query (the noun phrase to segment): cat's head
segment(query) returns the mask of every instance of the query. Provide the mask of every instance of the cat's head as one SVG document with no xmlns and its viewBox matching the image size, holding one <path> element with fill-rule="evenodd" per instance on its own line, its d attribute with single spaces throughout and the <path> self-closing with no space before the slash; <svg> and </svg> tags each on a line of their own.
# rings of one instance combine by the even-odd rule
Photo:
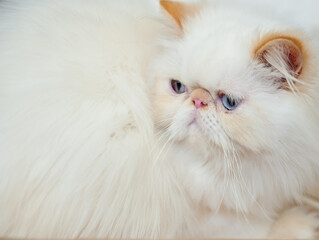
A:
<svg viewBox="0 0 319 240">
<path fill-rule="evenodd" d="M 317 131 L 317 127 L 313 128 L 310 103 L 315 94 L 312 92 L 314 79 L 310 53 L 307 42 L 301 33 L 287 29 L 273 21 L 234 10 L 204 6 L 200 4 L 186 4 L 167 1 L 161 1 L 161 6 L 168 12 L 167 16 L 175 25 L 175 36 L 163 41 L 163 53 L 160 58 L 156 60 L 154 92 L 153 96 L 155 119 L 157 127 L 168 133 L 172 139 L 206 151 L 219 149 L 223 151 L 234 151 L 242 153 L 281 152 L 283 156 L 288 152 L 305 144 L 312 139 L 312 131 Z"/>
</svg>

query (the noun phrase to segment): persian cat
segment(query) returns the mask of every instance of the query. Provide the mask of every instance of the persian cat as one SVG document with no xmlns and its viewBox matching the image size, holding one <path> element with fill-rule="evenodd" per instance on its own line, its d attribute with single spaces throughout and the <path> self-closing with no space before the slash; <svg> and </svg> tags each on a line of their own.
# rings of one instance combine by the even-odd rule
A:
<svg viewBox="0 0 319 240">
<path fill-rule="evenodd" d="M 261 15 L 256 12 L 204 3 L 185 3 L 162 1 L 158 4 L 138 1 L 67 0 L 61 1 L 12 0 L 0 2 L 0 237 L 105 238 L 244 237 L 265 238 L 270 237 L 313 238 L 318 235 L 319 217 L 316 212 L 302 204 L 303 195 L 312 193 L 317 186 L 319 175 L 319 118 L 318 114 L 319 92 L 318 64 L 315 44 L 309 35 L 278 19 Z"/>
</svg>

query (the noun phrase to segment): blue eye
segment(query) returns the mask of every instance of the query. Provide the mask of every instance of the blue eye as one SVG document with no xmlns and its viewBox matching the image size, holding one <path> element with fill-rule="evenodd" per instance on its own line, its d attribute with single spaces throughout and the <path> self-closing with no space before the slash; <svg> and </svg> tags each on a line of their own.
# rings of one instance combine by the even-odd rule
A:
<svg viewBox="0 0 319 240">
<path fill-rule="evenodd" d="M 180 82 L 180 81 L 172 79 L 170 82 L 171 86 L 171 87 L 175 93 L 180 94 L 184 93 L 184 91 L 185 93 L 187 89 L 185 85 Z"/>
<path fill-rule="evenodd" d="M 237 108 L 237 107 L 240 102 L 240 100 L 228 95 L 224 94 L 221 96 L 221 100 L 223 105 L 227 110 L 231 111 Z"/>
</svg>

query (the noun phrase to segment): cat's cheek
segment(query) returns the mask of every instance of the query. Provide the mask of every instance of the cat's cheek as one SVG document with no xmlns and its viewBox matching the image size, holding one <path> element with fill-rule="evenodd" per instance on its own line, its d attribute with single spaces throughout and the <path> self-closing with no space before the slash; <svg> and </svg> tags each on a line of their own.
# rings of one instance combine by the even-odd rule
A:
<svg viewBox="0 0 319 240">
<path fill-rule="evenodd" d="M 154 118 L 156 125 L 164 126 L 166 127 L 170 125 L 179 106 L 179 105 L 172 96 L 167 95 L 164 93 L 159 93 L 161 94 L 156 94 L 154 95 L 152 100 L 153 112 Z"/>
<path fill-rule="evenodd" d="M 250 128 L 253 128 L 255 122 L 244 114 L 243 113 L 240 109 L 235 109 L 234 111 L 230 111 L 226 109 L 225 108 L 222 104 L 221 102 L 217 104 L 217 118 L 221 127 L 225 133 L 228 137 L 227 138 L 237 145 L 238 144 L 246 147 L 250 145 L 250 142 L 254 142 L 254 138 L 251 134 L 251 132 Z"/>
<path fill-rule="evenodd" d="M 238 145 L 252 151 L 259 151 L 265 148 L 264 141 L 264 134 L 260 131 L 260 127 L 261 123 L 255 119 L 259 119 L 257 115 L 253 114 L 256 112 L 243 111 L 239 114 L 220 114 L 220 120 L 226 133 L 234 143 L 235 146 Z"/>
</svg>

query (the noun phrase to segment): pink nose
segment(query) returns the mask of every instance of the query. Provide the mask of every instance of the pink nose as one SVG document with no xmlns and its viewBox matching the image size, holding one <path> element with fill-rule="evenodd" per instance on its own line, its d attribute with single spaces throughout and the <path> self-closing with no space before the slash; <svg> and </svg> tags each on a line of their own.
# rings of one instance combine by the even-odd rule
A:
<svg viewBox="0 0 319 240">
<path fill-rule="evenodd" d="M 194 106 L 195 104 L 196 109 L 207 106 L 207 103 L 204 103 L 201 99 L 197 98 L 194 98 L 193 100 Z"/>
</svg>

